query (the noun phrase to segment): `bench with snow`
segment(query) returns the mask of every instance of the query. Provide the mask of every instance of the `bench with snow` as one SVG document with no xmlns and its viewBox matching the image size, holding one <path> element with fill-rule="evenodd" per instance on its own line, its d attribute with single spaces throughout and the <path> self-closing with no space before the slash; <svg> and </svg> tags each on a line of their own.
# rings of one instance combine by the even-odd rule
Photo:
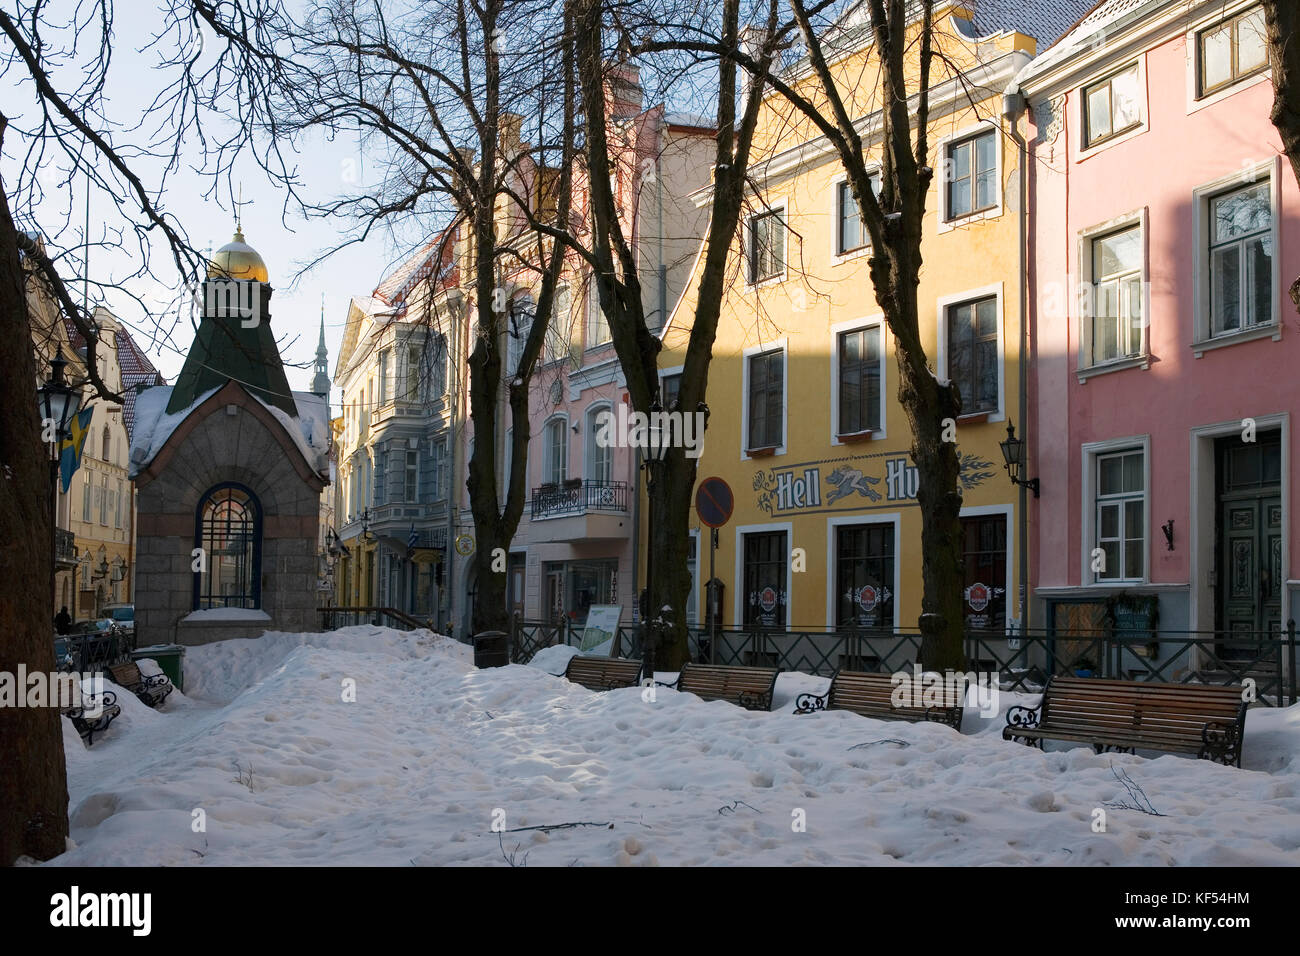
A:
<svg viewBox="0 0 1300 956">
<path fill-rule="evenodd" d="M 136 662 L 131 661 L 107 666 L 108 671 L 113 682 L 136 695 L 142 702 L 151 707 L 156 707 L 161 704 L 174 688 L 167 675 L 162 674 L 147 676 L 142 674 Z"/>
<path fill-rule="evenodd" d="M 928 721 L 944 723 L 960 733 L 963 711 L 961 703 L 950 706 L 894 706 L 893 695 L 896 684 L 891 674 L 837 670 L 826 695 L 803 693 L 796 698 L 795 714 L 807 714 L 826 709 L 843 709 L 868 717 L 914 721 Z"/>
<path fill-rule="evenodd" d="M 571 658 L 564 673 L 566 679 L 594 691 L 603 691 L 617 688 L 637 686 L 643 662 L 637 660 L 593 656 L 586 657 L 578 655 Z"/>
<path fill-rule="evenodd" d="M 680 691 L 694 694 L 705 700 L 724 700 L 750 710 L 771 710 L 775 681 L 779 672 L 777 668 L 711 665 L 685 663 L 675 682 L 658 682 L 662 686 L 674 687 Z"/>
<path fill-rule="evenodd" d="M 1038 707 L 1015 706 L 1009 709 L 1003 739 L 1018 740 L 1041 749 L 1044 740 L 1075 741 L 1092 745 L 1097 753 L 1112 751 L 1133 753 L 1137 749 L 1190 754 L 1240 767 L 1246 708 L 1241 685 L 1224 686 L 1065 677 L 1051 677 Z"/>
<path fill-rule="evenodd" d="M 116 695 L 110 691 L 105 691 L 97 696 L 83 693 L 81 705 L 63 711 L 63 715 L 69 718 L 80 736 L 88 746 L 93 745 L 93 735 L 106 729 L 121 712 L 121 707 L 116 702 Z"/>
</svg>

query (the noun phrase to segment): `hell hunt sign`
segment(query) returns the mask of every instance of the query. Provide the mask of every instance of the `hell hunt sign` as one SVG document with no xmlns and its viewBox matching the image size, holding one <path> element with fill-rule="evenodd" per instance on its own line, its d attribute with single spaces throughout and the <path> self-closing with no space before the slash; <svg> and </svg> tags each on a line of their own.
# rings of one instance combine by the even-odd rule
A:
<svg viewBox="0 0 1300 956">
<path fill-rule="evenodd" d="M 752 481 L 759 508 L 772 515 L 827 508 L 842 502 L 848 511 L 853 505 L 866 506 L 882 502 L 914 502 L 919 488 L 918 470 L 905 454 L 862 456 L 846 459 L 830 459 L 801 464 L 789 469 L 772 468 L 758 471 Z M 959 483 L 962 490 L 980 485 L 992 476 L 990 462 L 969 454 L 959 454 Z"/>
</svg>

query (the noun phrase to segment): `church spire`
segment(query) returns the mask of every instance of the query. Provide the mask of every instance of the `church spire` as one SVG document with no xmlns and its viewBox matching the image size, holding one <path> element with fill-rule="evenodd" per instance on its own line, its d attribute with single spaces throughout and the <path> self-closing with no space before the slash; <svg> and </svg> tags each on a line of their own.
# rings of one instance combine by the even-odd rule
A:
<svg viewBox="0 0 1300 956">
<path fill-rule="evenodd" d="M 315 362 L 315 376 L 313 381 L 312 392 L 317 395 L 328 396 L 331 385 L 330 377 L 328 371 L 328 357 L 325 336 L 324 311 L 324 294 L 322 293 L 320 324 L 320 332 Z"/>
</svg>

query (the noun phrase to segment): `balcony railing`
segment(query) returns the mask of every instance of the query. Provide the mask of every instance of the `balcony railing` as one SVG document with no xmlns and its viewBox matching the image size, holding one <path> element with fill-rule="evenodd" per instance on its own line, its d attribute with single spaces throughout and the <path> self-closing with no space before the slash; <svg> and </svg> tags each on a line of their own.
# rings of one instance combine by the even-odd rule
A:
<svg viewBox="0 0 1300 956">
<path fill-rule="evenodd" d="M 534 519 L 583 514 L 593 512 L 625 513 L 628 509 L 629 484 L 622 481 L 604 481 L 575 479 L 559 485 L 547 484 L 533 489 L 530 515 Z"/>
<path fill-rule="evenodd" d="M 67 567 L 76 566 L 78 558 L 74 533 L 64 529 L 56 529 L 55 553 L 56 557 L 56 563 L 61 566 Z"/>
</svg>

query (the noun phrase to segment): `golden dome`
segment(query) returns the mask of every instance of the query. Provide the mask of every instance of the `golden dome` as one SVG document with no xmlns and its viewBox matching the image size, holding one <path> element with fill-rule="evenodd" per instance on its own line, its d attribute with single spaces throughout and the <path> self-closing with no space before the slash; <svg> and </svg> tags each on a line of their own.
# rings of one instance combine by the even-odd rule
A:
<svg viewBox="0 0 1300 956">
<path fill-rule="evenodd" d="M 269 283 L 269 274 L 263 259 L 255 249 L 246 243 L 241 229 L 237 227 L 232 241 L 219 249 L 213 256 L 209 264 L 208 278 L 231 278 L 245 280 L 254 280 L 264 283 Z"/>
</svg>

